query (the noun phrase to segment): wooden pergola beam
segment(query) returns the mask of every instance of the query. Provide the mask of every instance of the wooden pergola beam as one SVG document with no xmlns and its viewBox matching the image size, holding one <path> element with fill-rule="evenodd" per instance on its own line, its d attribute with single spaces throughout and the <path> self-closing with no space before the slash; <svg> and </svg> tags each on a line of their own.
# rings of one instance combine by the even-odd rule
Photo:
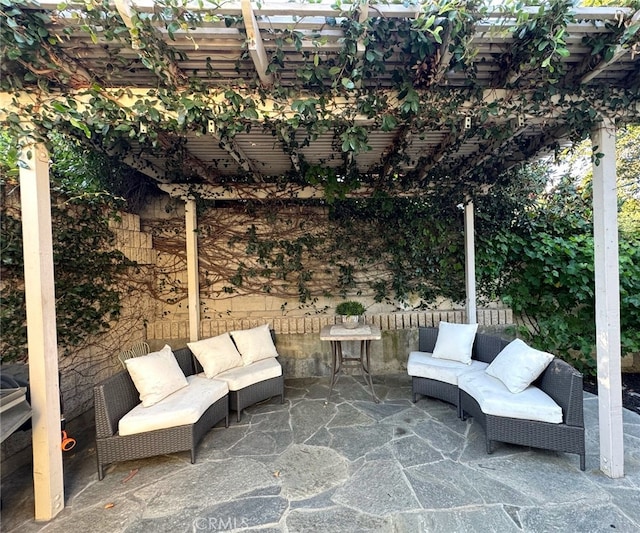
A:
<svg viewBox="0 0 640 533">
<path fill-rule="evenodd" d="M 188 76 L 185 75 L 173 59 L 161 51 L 154 53 L 148 49 L 140 47 L 140 38 L 138 34 L 138 29 L 132 19 L 138 14 L 134 9 L 134 3 L 130 0 L 114 0 L 116 8 L 125 25 L 129 30 L 131 37 L 131 45 L 132 49 L 137 51 L 139 56 L 159 60 L 163 65 L 161 73 L 166 74 L 172 84 L 176 87 L 180 87 L 185 86 L 188 82 Z M 155 38 L 160 42 L 164 43 L 164 40 L 153 35 L 151 37 Z M 156 69 L 151 69 L 157 76 L 161 75 Z M 137 10 L 137 2 L 135 5 Z"/>
<path fill-rule="evenodd" d="M 612 57 L 607 60 L 603 57 L 595 65 L 591 66 L 589 59 L 592 58 L 585 58 L 585 60 L 576 70 L 575 76 L 579 81 L 580 84 L 585 84 L 597 77 L 612 66 L 628 53 L 633 53 L 630 49 L 618 44 L 613 52 Z M 636 24 L 640 19 L 640 10 L 637 10 L 632 16 L 629 21 L 629 24 Z"/>
<path fill-rule="evenodd" d="M 507 142 L 510 143 L 527 129 L 523 118 L 509 120 L 504 126 L 503 131 L 509 136 L 506 138 L 493 139 L 480 145 L 474 157 L 468 157 L 459 165 L 451 171 L 452 175 L 463 177 L 467 176 L 475 169 L 481 166 L 488 160 L 494 157 L 496 151 L 503 147 Z"/>
<path fill-rule="evenodd" d="M 460 133 L 448 132 L 437 146 L 428 154 L 420 158 L 413 171 L 413 173 L 417 175 L 417 179 L 421 181 L 426 178 L 428 172 L 442 160 L 448 152 L 455 149 L 455 142 L 459 140 L 461 136 L 460 134 L 464 135 L 464 130 L 460 130 Z"/>
<path fill-rule="evenodd" d="M 430 85 L 435 85 L 439 83 L 445 75 L 448 70 L 453 54 L 450 52 L 449 47 L 451 35 L 450 27 L 449 25 L 442 39 L 442 42 L 438 50 L 439 58 L 435 71 L 430 81 Z"/>
<path fill-rule="evenodd" d="M 325 189 L 320 186 L 306 186 L 290 183 L 285 185 L 275 184 L 233 184 L 233 188 L 222 185 L 218 186 L 199 184 L 174 184 L 160 184 L 159 188 L 174 198 L 186 200 L 198 197 L 209 200 L 232 201 L 256 200 L 263 201 L 286 200 L 323 200 L 325 196 Z M 373 187 L 361 187 L 346 193 L 345 198 L 365 198 L 370 197 L 380 191 Z M 424 196 L 429 190 L 424 188 L 391 192 L 400 197 L 417 197 Z"/>
<path fill-rule="evenodd" d="M 294 15 L 302 17 L 323 16 L 337 17 L 344 14 L 344 10 L 334 3 L 324 3 L 294 4 L 284 1 L 270 1 L 257 3 L 253 10 L 257 16 L 273 16 Z M 625 14 L 633 10 L 627 7 L 607 6 L 598 7 L 577 7 L 572 9 L 577 20 L 617 20 L 621 12 Z M 404 3 L 375 4 L 375 9 L 379 16 L 390 18 L 413 18 L 420 13 L 420 5 L 408 2 Z M 241 2 L 231 0 L 216 7 L 216 13 L 237 16 L 242 14 Z M 154 0 L 135 0 L 134 3 L 137 13 L 152 13 L 156 6 Z M 502 10 L 500 5 L 495 5 L 492 11 L 484 16 L 488 19 L 507 19 L 512 18 L 512 14 Z M 191 1 L 184 7 L 192 12 L 209 12 L 212 7 L 205 2 Z M 56 10 L 59 6 L 59 1 L 53 0 L 42 0 L 38 2 L 39 8 L 46 10 Z M 538 12 L 539 7 L 523 7 L 524 12 L 534 14 Z"/>
<path fill-rule="evenodd" d="M 266 86 L 271 86 L 273 83 L 273 76 L 268 71 L 269 62 L 261 36 L 257 20 L 250 0 L 241 0 L 242 14 L 247 37 L 249 53 L 251 57 L 261 82 Z"/>
<path fill-rule="evenodd" d="M 30 402 L 32 410 L 32 439 L 35 521 L 48 521 L 55 517 L 64 507 L 64 482 L 62 452 L 60 446 L 60 422 L 61 418 L 56 317 L 49 170 L 50 158 L 45 146 L 38 144 L 25 147 L 21 156 L 25 164 L 19 169 L 23 240 L 25 292 L 30 392 Z"/>
<path fill-rule="evenodd" d="M 295 136 L 296 132 L 286 126 L 282 126 L 278 131 L 279 137 L 282 143 L 285 152 L 288 153 L 292 164 L 296 172 L 300 174 L 301 170 L 300 155 L 295 142 Z"/>
<path fill-rule="evenodd" d="M 407 124 L 399 128 L 395 136 L 393 141 L 385 151 L 381 157 L 381 169 L 379 173 L 381 181 L 382 180 L 386 179 L 390 173 L 394 165 L 403 157 L 410 142 L 413 134 L 411 125 Z"/>
<path fill-rule="evenodd" d="M 218 142 L 220 147 L 228 153 L 246 173 L 253 174 L 259 181 L 261 178 L 261 174 L 255 167 L 252 161 L 237 144 L 234 140 L 229 138 L 225 135 L 221 135 L 216 126 L 214 121 L 210 120 L 208 126 L 208 133 L 214 137 Z"/>
</svg>

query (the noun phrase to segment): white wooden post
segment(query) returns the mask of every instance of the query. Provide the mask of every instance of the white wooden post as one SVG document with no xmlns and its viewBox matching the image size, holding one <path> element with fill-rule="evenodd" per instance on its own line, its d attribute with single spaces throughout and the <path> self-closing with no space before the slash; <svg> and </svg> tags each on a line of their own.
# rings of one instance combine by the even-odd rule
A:
<svg viewBox="0 0 640 533">
<path fill-rule="evenodd" d="M 59 390 L 52 233 L 50 192 L 49 187 L 49 154 L 43 144 L 27 146 L 22 153 L 22 161 L 27 163 L 27 168 L 19 168 L 22 219 L 27 327 L 30 394 L 32 417 L 33 472 L 35 507 L 35 521 L 48 521 L 55 517 L 64 507 L 64 492 L 61 441 L 61 415 Z"/>
<path fill-rule="evenodd" d="M 470 199 L 464 207 L 465 256 L 465 270 L 466 292 L 466 302 L 467 322 L 470 324 L 477 324 L 476 286 L 475 269 L 475 239 L 474 216 L 474 204 Z"/>
<path fill-rule="evenodd" d="M 200 313 L 198 251 L 197 214 L 196 202 L 192 199 L 187 199 L 185 203 L 186 250 L 187 258 L 188 305 L 189 307 L 189 335 L 190 341 L 198 341 L 200 333 Z"/>
<path fill-rule="evenodd" d="M 617 478 L 624 476 L 623 426 L 622 419 L 620 322 L 618 234 L 617 223 L 617 194 L 615 136 L 615 125 L 610 121 L 606 120 L 592 131 L 592 143 L 595 151 L 604 154 L 597 165 L 593 165 L 593 186 L 595 265 L 595 308 L 600 444 L 600 468 L 608 477 Z"/>
</svg>

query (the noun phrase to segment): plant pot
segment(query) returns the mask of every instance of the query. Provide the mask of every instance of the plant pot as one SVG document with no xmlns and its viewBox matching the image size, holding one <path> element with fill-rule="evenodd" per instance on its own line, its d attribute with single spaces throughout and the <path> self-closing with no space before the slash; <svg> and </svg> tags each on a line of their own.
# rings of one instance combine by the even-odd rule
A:
<svg viewBox="0 0 640 533">
<path fill-rule="evenodd" d="M 359 322 L 360 316 L 358 315 L 341 315 L 342 321 L 342 325 L 347 329 L 354 329 L 359 326 Z"/>
</svg>

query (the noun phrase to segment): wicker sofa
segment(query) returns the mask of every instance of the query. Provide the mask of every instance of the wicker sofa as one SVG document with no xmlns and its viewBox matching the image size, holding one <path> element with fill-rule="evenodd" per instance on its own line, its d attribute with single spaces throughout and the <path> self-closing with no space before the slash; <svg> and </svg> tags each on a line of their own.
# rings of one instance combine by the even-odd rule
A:
<svg viewBox="0 0 640 533">
<path fill-rule="evenodd" d="M 240 422 L 243 409 L 254 404 L 276 396 L 280 396 L 280 401 L 284 404 L 284 374 L 263 380 L 260 374 L 261 366 L 273 364 L 275 360 L 256 361 L 247 367 L 233 368 L 217 375 L 216 379 L 226 380 L 229 390 L 229 409 L 236 412 L 236 420 Z M 202 367 L 194 356 L 193 359 L 198 373 L 202 371 Z M 192 355 L 190 348 L 186 347 L 176 352 Z"/>
<path fill-rule="evenodd" d="M 513 416 L 499 416 L 485 412 L 481 406 L 487 398 L 479 398 L 487 389 L 483 381 L 492 380 L 492 386 L 496 382 L 483 371 L 510 342 L 495 336 L 477 333 L 473 344 L 472 360 L 480 362 L 454 372 L 446 371 L 447 382 L 430 376 L 438 375 L 429 367 L 430 361 L 429 356 L 434 350 L 438 335 L 438 328 L 420 328 L 418 351 L 410 353 L 408 371 L 412 378 L 413 403 L 422 395 L 440 399 L 457 406 L 459 416 L 464 419 L 470 414 L 485 430 L 487 453 L 492 453 L 495 441 L 578 454 L 580 458 L 580 469 L 585 470 L 585 435 L 583 415 L 583 386 L 582 375 L 569 364 L 555 357 L 527 391 L 538 393 L 537 389 L 552 400 L 561 410 L 561 419 L 555 423 Z M 518 394 L 512 395 L 506 390 L 500 402 L 517 401 Z"/>
<path fill-rule="evenodd" d="M 225 381 L 229 389 L 230 409 L 236 411 L 236 418 L 239 423 L 244 408 L 275 396 L 280 396 L 281 403 L 284 403 L 284 379 L 282 367 L 277 360 L 279 356 L 275 344 L 275 334 L 267 323 L 253 328 L 234 331 L 187 344 L 188 345 L 179 352 L 192 355 L 197 373 L 203 372 L 207 377 Z"/>
<path fill-rule="evenodd" d="M 284 403 L 284 378 L 281 365 L 277 361 L 273 334 L 266 325 L 256 328 L 236 332 L 235 341 L 245 353 L 242 358 L 228 334 L 204 340 L 174 351 L 167 346 L 163 349 L 171 353 L 187 380 L 180 389 L 155 403 L 148 412 L 141 404 L 142 394 L 130 374 L 132 359 L 127 360 L 128 369 L 109 378 L 94 387 L 97 461 L 99 480 L 104 478 L 104 466 L 110 463 L 190 450 L 191 462 L 195 463 L 195 448 L 205 433 L 224 418 L 227 428 L 229 411 L 236 410 L 238 423 L 244 408 L 277 395 Z M 179 414 L 187 412 L 194 419 L 202 413 L 195 423 L 181 424 L 184 419 Z M 232 359 L 225 359 L 224 351 L 232 348 Z M 206 370 L 200 363 L 205 360 Z M 199 407 L 192 413 L 195 403 Z M 173 372 L 180 374 L 177 366 Z"/>
<path fill-rule="evenodd" d="M 94 398 L 96 433 L 96 446 L 98 477 L 101 481 L 104 476 L 104 467 L 112 463 L 183 451 L 191 451 L 191 462 L 195 464 L 195 448 L 204 435 L 214 426 L 223 419 L 228 427 L 229 399 L 228 393 L 207 408 L 195 423 L 127 435 L 120 435 L 119 424 L 122 418 L 140 403 L 140 396 L 128 372 L 124 370 L 105 380 L 94 387 Z M 190 352 L 178 349 L 174 354 L 179 365 L 185 376 L 192 376 L 195 372 L 194 362 Z"/>
</svg>

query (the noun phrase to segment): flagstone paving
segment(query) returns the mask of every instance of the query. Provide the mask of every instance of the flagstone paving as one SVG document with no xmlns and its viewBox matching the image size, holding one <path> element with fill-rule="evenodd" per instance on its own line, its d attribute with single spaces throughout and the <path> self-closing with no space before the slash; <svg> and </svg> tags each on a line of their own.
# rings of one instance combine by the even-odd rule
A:
<svg viewBox="0 0 640 533">
<path fill-rule="evenodd" d="M 219 425 L 207 434 L 197 449 L 197 464 L 191 464 L 188 452 L 110 465 L 104 480 L 98 482 L 92 433 L 80 437 L 78 449 L 65 456 L 66 508 L 48 524 L 33 521 L 33 492 L 30 465 L 2 479 L 2 532 L 182 532 L 205 531 L 332 532 L 374 531 L 379 532 L 567 532 L 640 532 L 640 415 L 625 410 L 625 477 L 614 481 L 599 472 L 597 398 L 585 392 L 585 413 L 587 432 L 587 470 L 580 472 L 578 456 L 497 443 L 493 455 L 486 455 L 483 430 L 471 420 L 460 421 L 453 406 L 427 398 L 412 404 L 410 379 L 406 374 L 376 377 L 373 381 L 381 403 L 373 403 L 362 379 L 346 376 L 340 379 L 327 405 L 328 378 L 287 380 L 285 404 L 274 400 L 246 409 L 240 424 L 232 416 L 229 429 Z"/>
</svg>

